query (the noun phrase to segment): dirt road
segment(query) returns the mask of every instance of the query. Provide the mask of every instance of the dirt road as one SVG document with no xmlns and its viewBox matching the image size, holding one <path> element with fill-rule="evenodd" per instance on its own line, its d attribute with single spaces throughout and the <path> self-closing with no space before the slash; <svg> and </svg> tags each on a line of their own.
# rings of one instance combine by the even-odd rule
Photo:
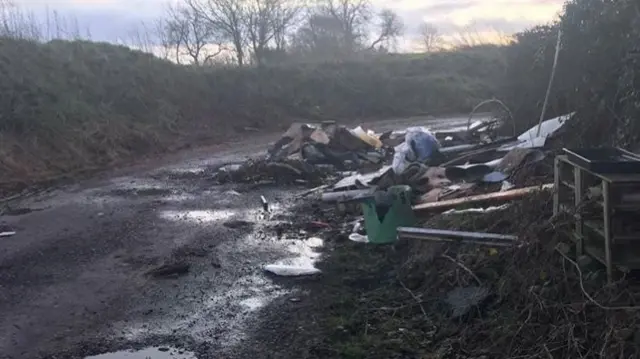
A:
<svg viewBox="0 0 640 359">
<path fill-rule="evenodd" d="M 0 223 L 17 232 L 14 236 L 0 238 L 0 358 L 79 358 L 126 349 L 155 347 L 152 357 L 148 352 L 116 354 L 107 358 L 183 357 L 214 358 L 234 357 L 238 347 L 250 343 L 247 327 L 254 330 L 261 325 L 258 314 L 265 304 L 296 289 L 285 289 L 263 274 L 261 266 L 286 258 L 313 261 L 318 243 L 307 241 L 305 237 L 285 240 L 274 234 L 274 228 L 296 215 L 288 211 L 295 195 L 304 188 L 253 187 L 244 185 L 213 186 L 208 177 L 223 164 L 240 161 L 266 148 L 265 139 L 239 142 L 230 149 L 193 158 L 186 156 L 176 163 L 149 170 L 137 170 L 128 175 L 59 189 L 46 194 L 12 203 Z M 386 129 L 425 121 L 418 118 L 405 121 L 389 121 L 375 126 Z M 259 199 L 262 194 L 272 203 L 273 213 L 266 217 Z M 447 127 L 466 122 L 466 118 L 438 122 Z M 168 264 L 175 273 L 158 273 L 152 271 Z"/>
</svg>

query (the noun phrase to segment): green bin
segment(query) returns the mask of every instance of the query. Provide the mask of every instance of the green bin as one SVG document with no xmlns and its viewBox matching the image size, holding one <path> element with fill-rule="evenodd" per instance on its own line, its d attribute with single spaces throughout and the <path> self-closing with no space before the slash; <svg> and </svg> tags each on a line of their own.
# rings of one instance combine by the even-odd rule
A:
<svg viewBox="0 0 640 359">
<path fill-rule="evenodd" d="M 397 227 L 413 227 L 417 222 L 411 206 L 411 188 L 408 186 L 394 186 L 385 191 L 376 192 L 373 197 L 363 200 L 362 206 L 369 243 L 378 244 L 387 244 L 394 243 L 397 238 Z"/>
</svg>

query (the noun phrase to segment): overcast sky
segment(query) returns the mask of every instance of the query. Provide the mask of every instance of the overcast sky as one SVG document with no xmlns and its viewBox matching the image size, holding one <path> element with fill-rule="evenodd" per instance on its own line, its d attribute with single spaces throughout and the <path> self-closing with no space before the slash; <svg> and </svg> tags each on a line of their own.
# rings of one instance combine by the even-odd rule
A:
<svg viewBox="0 0 640 359">
<path fill-rule="evenodd" d="M 432 23 L 444 34 L 455 32 L 464 27 L 471 27 L 478 32 L 496 31 L 505 34 L 509 34 L 522 30 L 535 24 L 548 22 L 554 18 L 562 8 L 563 0 L 373 0 L 377 7 L 388 7 L 398 12 L 405 21 L 407 35 L 417 32 L 418 26 L 424 21 Z M 17 4 L 38 14 L 45 14 L 47 9 L 58 11 L 61 15 L 78 19 L 81 30 L 90 29 L 92 40 L 103 41 L 115 41 L 119 38 L 127 38 L 132 30 L 144 22 L 149 22 L 162 15 L 166 1 L 160 0 L 12 0 Z"/>
</svg>

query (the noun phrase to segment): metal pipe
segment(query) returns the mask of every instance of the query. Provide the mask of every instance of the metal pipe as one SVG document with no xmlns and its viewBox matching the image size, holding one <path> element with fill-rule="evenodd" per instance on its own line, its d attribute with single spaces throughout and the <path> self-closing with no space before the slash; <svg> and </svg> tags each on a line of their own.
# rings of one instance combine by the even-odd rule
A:
<svg viewBox="0 0 640 359">
<path fill-rule="evenodd" d="M 517 243 L 497 242 L 476 240 L 464 239 L 459 239 L 445 238 L 435 237 L 423 235 L 411 235 L 403 233 L 398 233 L 398 239 L 411 239 L 426 240 L 434 242 L 455 243 L 486 246 L 493 247 L 512 247 Z"/>
<path fill-rule="evenodd" d="M 373 197 L 374 190 L 370 189 L 363 189 L 361 190 L 355 190 L 336 192 L 326 192 L 322 194 L 322 202 L 343 202 L 358 201 L 367 198 Z"/>
<path fill-rule="evenodd" d="M 555 52 L 551 75 L 544 101 L 542 110 L 539 121 L 536 137 L 540 137 L 541 126 L 545 116 L 552 87 L 555 78 L 556 70 L 558 62 L 559 55 L 562 39 L 562 28 L 559 27 Z"/>
<path fill-rule="evenodd" d="M 509 245 L 513 244 L 518 240 L 518 236 L 487 233 L 456 231 L 426 228 L 404 227 L 399 227 L 397 230 L 399 235 L 406 236 L 418 239 L 430 239 L 435 238 L 454 241 L 455 240 L 467 240 L 494 243 L 501 243 Z"/>
</svg>

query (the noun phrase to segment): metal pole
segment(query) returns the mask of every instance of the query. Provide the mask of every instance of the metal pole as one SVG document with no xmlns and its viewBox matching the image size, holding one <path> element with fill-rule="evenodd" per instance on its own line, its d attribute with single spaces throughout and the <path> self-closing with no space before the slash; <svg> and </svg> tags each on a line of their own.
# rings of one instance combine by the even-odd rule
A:
<svg viewBox="0 0 640 359">
<path fill-rule="evenodd" d="M 555 53 L 554 57 L 553 68 L 552 66 L 551 76 L 546 93 L 542 111 L 540 117 L 536 137 L 540 136 L 541 129 L 541 125 L 543 121 L 545 116 L 552 87 L 555 76 L 558 60 L 560 49 L 562 37 L 562 30 L 560 27 L 558 30 L 558 34 Z"/>
</svg>

